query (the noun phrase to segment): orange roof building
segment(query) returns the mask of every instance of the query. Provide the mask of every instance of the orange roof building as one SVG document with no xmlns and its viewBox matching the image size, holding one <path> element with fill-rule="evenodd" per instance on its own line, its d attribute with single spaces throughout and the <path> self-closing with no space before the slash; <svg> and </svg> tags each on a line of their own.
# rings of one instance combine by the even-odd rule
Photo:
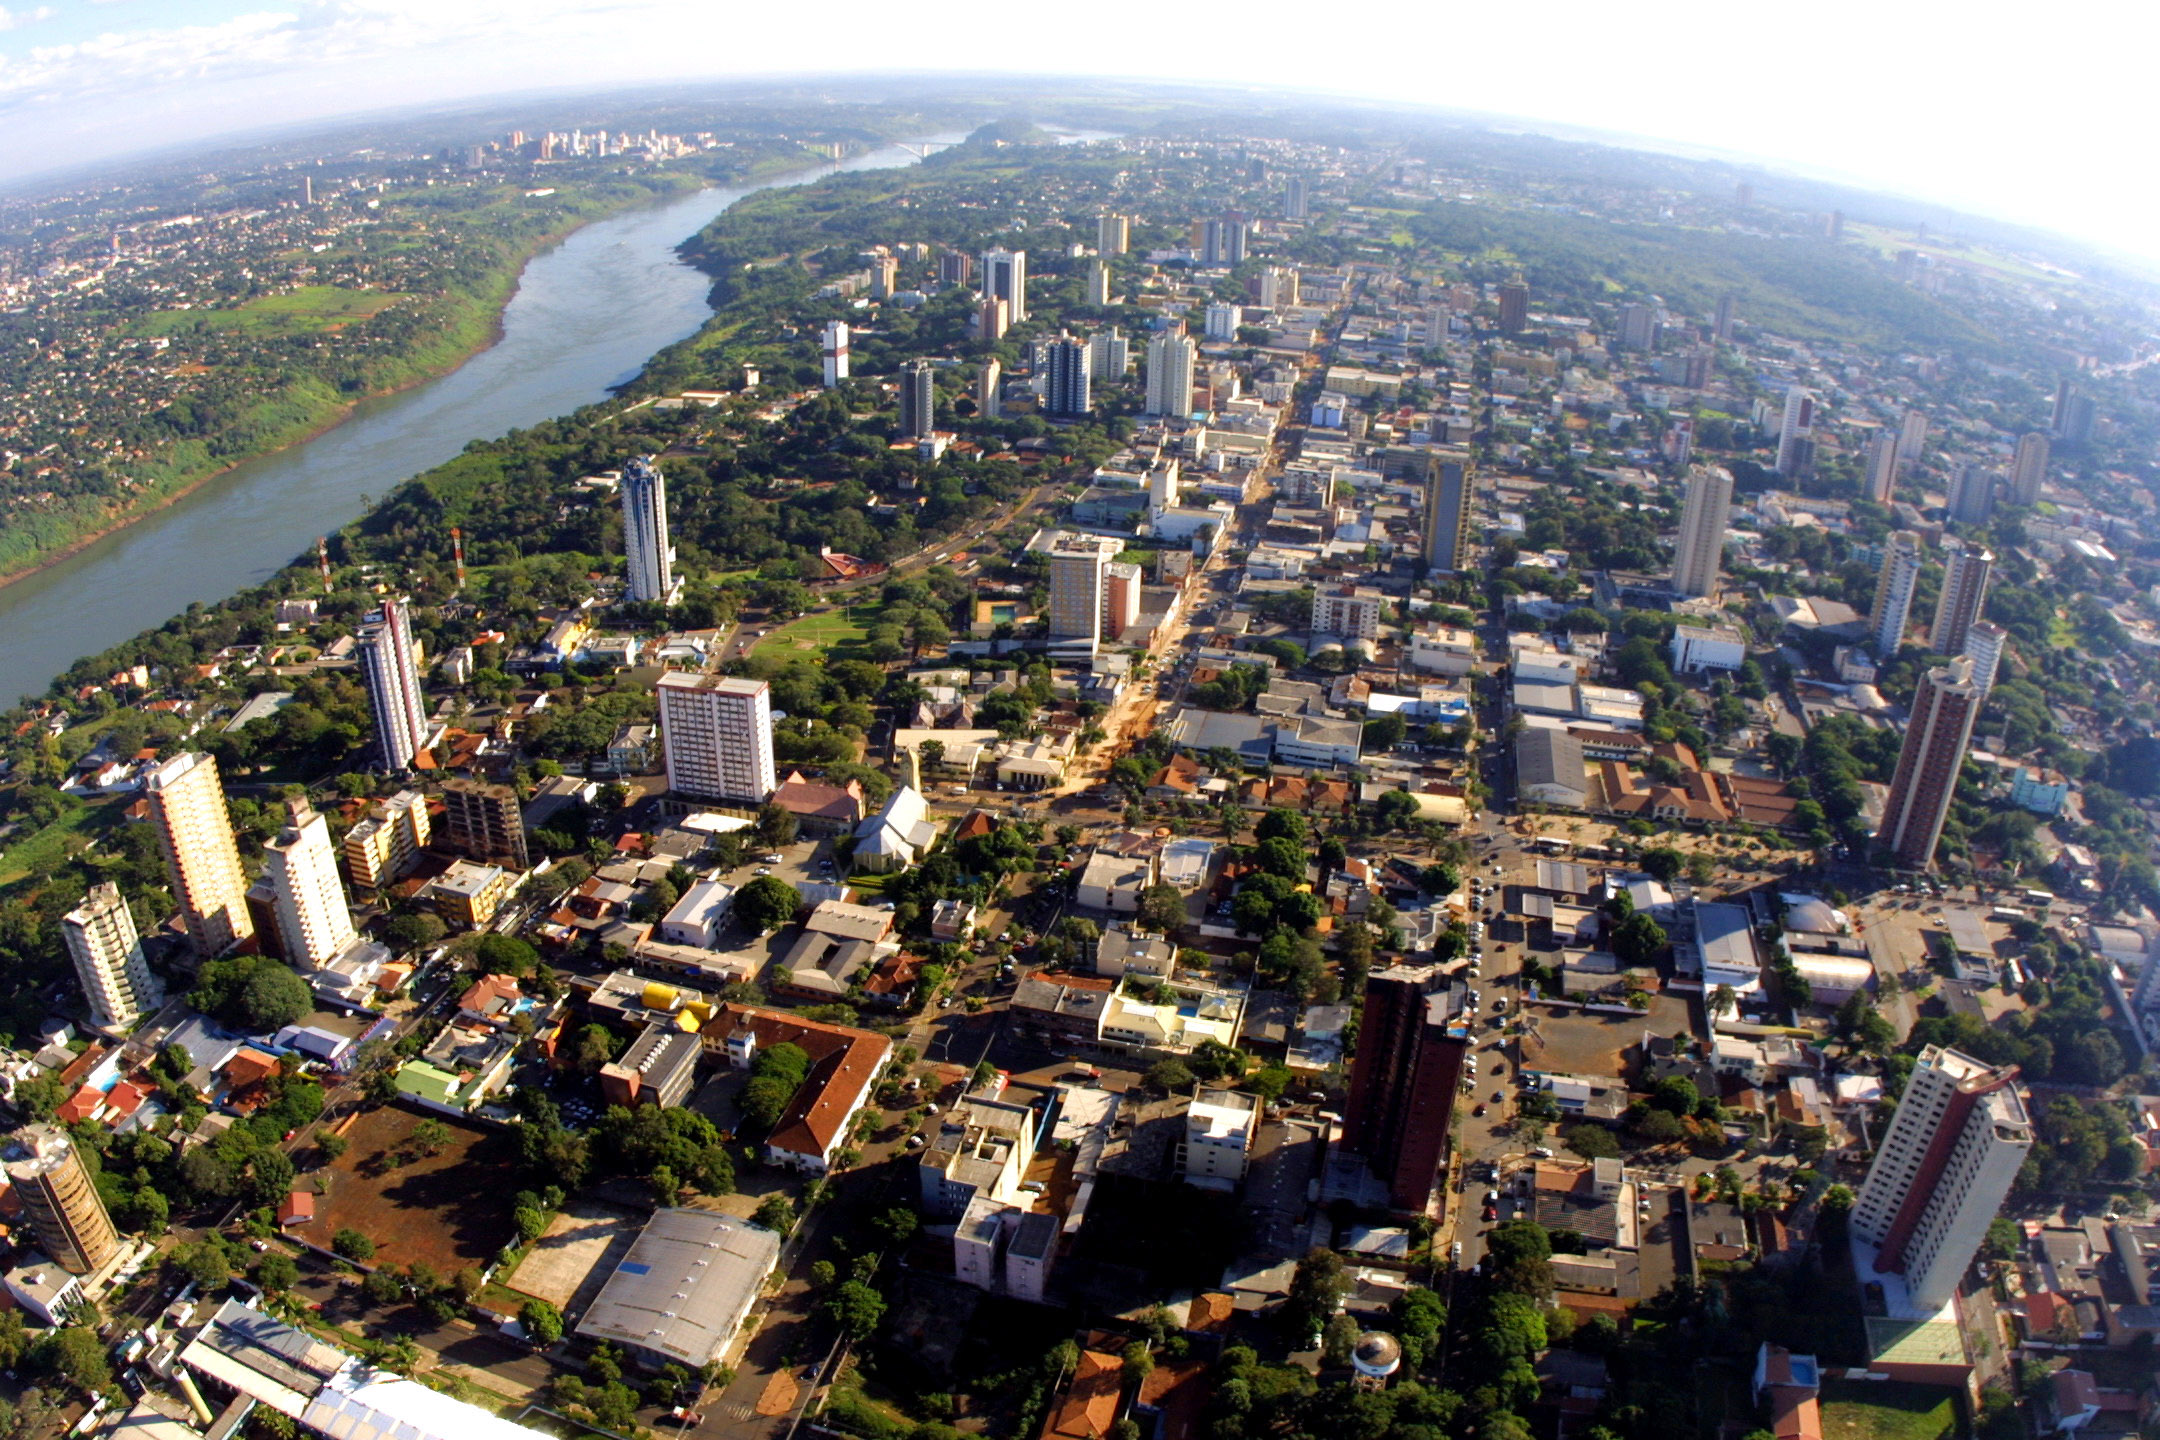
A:
<svg viewBox="0 0 2160 1440">
<path fill-rule="evenodd" d="M 1105 1440 L 1119 1417 L 1123 1386 L 1123 1366 L 1118 1356 L 1084 1348 L 1067 1387 L 1052 1404 L 1039 1440 Z"/>
</svg>

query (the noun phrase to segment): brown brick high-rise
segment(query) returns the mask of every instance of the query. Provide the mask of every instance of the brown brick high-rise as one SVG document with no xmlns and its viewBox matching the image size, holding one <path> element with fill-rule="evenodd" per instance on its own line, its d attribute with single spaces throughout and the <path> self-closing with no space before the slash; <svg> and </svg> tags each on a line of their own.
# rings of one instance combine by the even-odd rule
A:
<svg viewBox="0 0 2160 1440">
<path fill-rule="evenodd" d="M 1445 1152 L 1470 1035 L 1458 1017 L 1461 994 L 1447 988 L 1437 967 L 1397 966 L 1368 976 L 1344 1129 L 1344 1147 L 1362 1156 L 1388 1184 L 1391 1206 L 1400 1211 L 1424 1213 Z"/>
<path fill-rule="evenodd" d="M 1899 865 L 1917 870 L 1930 867 L 1984 695 L 1972 682 L 1973 668 L 1971 658 L 1961 657 L 1950 664 L 1924 673 L 1918 685 L 1875 845 L 1894 854 Z"/>
<path fill-rule="evenodd" d="M 51 1126 L 31 1126 L 14 1137 L 30 1154 L 7 1162 L 6 1173 L 36 1244 L 64 1269 L 76 1275 L 90 1274 L 106 1263 L 118 1250 L 118 1236 L 92 1178 L 67 1134 Z"/>
</svg>

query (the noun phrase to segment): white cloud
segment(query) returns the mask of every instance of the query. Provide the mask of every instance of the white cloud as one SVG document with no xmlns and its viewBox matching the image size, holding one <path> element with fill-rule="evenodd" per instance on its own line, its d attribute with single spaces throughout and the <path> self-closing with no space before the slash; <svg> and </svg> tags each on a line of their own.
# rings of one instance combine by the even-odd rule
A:
<svg viewBox="0 0 2160 1440">
<path fill-rule="evenodd" d="M 0 31 L 8 31 L 53 18 L 57 12 L 51 6 L 41 6 L 29 11 L 16 11 L 0 6 Z"/>
</svg>

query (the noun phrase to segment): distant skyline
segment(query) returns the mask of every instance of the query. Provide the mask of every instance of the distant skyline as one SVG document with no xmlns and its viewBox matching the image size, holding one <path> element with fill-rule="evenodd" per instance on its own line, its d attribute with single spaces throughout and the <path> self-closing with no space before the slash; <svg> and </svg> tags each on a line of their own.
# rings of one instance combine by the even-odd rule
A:
<svg viewBox="0 0 2160 1440">
<path fill-rule="evenodd" d="M 1118 0 L 1085 12 L 1033 11 L 998 27 L 1001 52 L 854 0 L 803 10 L 652 0 L 8 0 L 0 23 L 0 180 L 273 126 L 542 90 L 917 70 L 966 78 L 1046 72 L 1186 82 L 1211 72 L 1250 86 L 1480 112 L 1501 121 L 1695 147 L 2048 230 L 2149 260 L 2160 260 L 2159 201 L 2120 160 L 2146 131 L 2144 64 L 2160 34 L 2152 9 L 2075 0 L 2020 19 L 1842 0 L 1756 12 L 1695 0 L 1634 9 L 1566 0 L 1526 13 L 1506 6 L 1367 6 L 1337 46 L 1295 44 L 1299 13 L 1265 6 L 1226 24 L 1219 42 L 1237 63 L 1197 67 L 1195 45 L 1167 43 L 1160 10 Z"/>
</svg>

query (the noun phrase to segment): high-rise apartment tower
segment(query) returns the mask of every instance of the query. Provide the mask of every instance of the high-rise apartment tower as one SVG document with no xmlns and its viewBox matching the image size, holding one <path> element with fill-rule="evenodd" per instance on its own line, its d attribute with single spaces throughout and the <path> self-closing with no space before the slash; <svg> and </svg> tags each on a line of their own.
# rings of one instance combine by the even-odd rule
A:
<svg viewBox="0 0 2160 1440">
<path fill-rule="evenodd" d="M 659 678 L 658 699 L 670 789 L 686 798 L 760 805 L 777 788 L 769 684 L 762 680 L 694 672 L 670 672 Z"/>
<path fill-rule="evenodd" d="M 55 1127 L 40 1125 L 26 1128 L 11 1138 L 28 1153 L 9 1160 L 4 1168 L 38 1248 L 71 1274 L 86 1275 L 96 1271 L 114 1256 L 119 1246 L 117 1233 L 94 1182 L 67 1133 Z"/>
<path fill-rule="evenodd" d="M 670 537 L 665 480 L 654 455 L 637 456 L 624 465 L 620 485 L 626 556 L 626 599 L 634 603 L 667 603 L 674 594 L 673 561 L 675 557 Z"/>
<path fill-rule="evenodd" d="M 380 613 L 358 631 L 357 659 L 370 699 L 378 752 L 384 769 L 393 773 L 410 769 L 428 736 L 428 724 L 419 674 L 419 652 L 411 630 L 407 601 L 392 598 L 384 600 Z"/>
<path fill-rule="evenodd" d="M 1961 656 L 1944 666 L 1924 672 L 1917 687 L 1876 843 L 1878 847 L 1891 852 L 1902 867 L 1914 869 L 1930 868 L 1983 696 L 1972 682 L 1973 660 Z"/>
<path fill-rule="evenodd" d="M 1691 471 L 1675 552 L 1671 583 L 1673 590 L 1683 596 L 1706 596 L 1715 592 L 1722 564 L 1733 484 L 1732 474 L 1722 467 L 1698 466 Z"/>
<path fill-rule="evenodd" d="M 113 1030 L 129 1028 L 162 1001 L 162 993 L 148 967 L 133 917 L 118 886 L 110 881 L 92 886 L 82 902 L 62 918 L 62 934 L 94 1019 L 100 1027 Z"/>
<path fill-rule="evenodd" d="M 1970 628 L 1982 616 L 1994 557 L 1985 547 L 1975 544 L 1954 544 L 1946 557 L 1946 569 L 1928 642 L 1932 653 L 1955 656 L 1964 652 Z"/>
<path fill-rule="evenodd" d="M 1992 1067 L 1953 1050 L 1929 1045 L 1918 1058 L 1853 1209 L 1850 1227 L 1859 1238 L 1876 1247 L 1875 1269 L 1904 1276 L 1913 1314 L 1932 1315 L 1952 1301 L 2033 1144 L 2033 1128 L 2015 1084 L 2016 1067 Z"/>
<path fill-rule="evenodd" d="M 145 790 L 172 886 L 195 953 L 203 959 L 215 958 L 254 933 L 246 899 L 249 884 L 241 864 L 215 760 L 204 752 L 184 752 L 164 760 L 145 779 Z"/>
</svg>

